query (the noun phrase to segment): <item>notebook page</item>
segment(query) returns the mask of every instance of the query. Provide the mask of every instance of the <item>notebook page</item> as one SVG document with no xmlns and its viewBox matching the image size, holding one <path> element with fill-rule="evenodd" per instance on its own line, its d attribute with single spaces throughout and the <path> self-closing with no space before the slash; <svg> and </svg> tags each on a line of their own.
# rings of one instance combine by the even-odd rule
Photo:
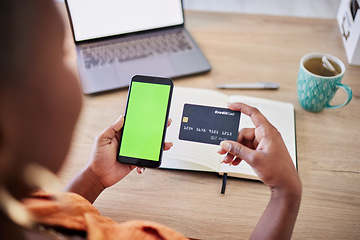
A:
<svg viewBox="0 0 360 240">
<path fill-rule="evenodd" d="M 205 171 L 215 171 L 217 172 L 221 158 L 221 156 L 217 153 L 219 146 L 208 144 L 178 140 L 183 108 L 184 103 L 188 103 L 202 105 L 220 107 L 227 107 L 228 96 L 219 92 L 203 89 L 191 88 L 175 87 L 174 89 L 170 112 L 170 116 L 173 120 L 171 125 L 168 129 L 166 136 L 166 141 L 171 141 L 174 145 L 171 150 L 163 152 L 163 158 L 161 167 L 166 168 L 170 168 Z"/>
</svg>

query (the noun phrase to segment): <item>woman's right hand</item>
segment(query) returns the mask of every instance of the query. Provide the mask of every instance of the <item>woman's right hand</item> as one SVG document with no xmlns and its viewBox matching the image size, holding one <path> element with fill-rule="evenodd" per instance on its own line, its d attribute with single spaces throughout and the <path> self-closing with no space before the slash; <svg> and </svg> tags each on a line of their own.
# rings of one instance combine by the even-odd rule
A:
<svg viewBox="0 0 360 240">
<path fill-rule="evenodd" d="M 250 117 L 256 128 L 248 129 L 242 129 L 239 133 L 237 141 L 224 141 L 220 143 L 221 148 L 218 153 L 225 155 L 223 162 L 228 164 L 237 165 L 243 160 L 245 161 L 253 168 L 260 180 L 270 187 L 271 191 L 271 196 L 269 202 L 251 236 L 250 239 L 291 239 L 292 234 L 300 206 L 302 190 L 301 182 L 295 167 L 280 134 L 257 109 L 241 103 L 233 103 L 228 105 L 229 109 L 242 112 Z"/>
<path fill-rule="evenodd" d="M 273 190 L 277 189 L 286 190 L 298 190 L 301 186 L 300 180 L 291 158 L 280 134 L 257 109 L 241 103 L 232 103 L 228 105 L 229 109 L 236 111 L 240 111 L 244 114 L 249 115 L 256 128 L 251 128 L 241 129 L 238 136 L 238 141 L 224 141 L 220 143 L 221 148 L 219 151 L 220 154 L 226 154 L 222 162 L 233 165 L 237 165 L 243 160 L 247 162 L 254 170 L 260 179 Z"/>
</svg>

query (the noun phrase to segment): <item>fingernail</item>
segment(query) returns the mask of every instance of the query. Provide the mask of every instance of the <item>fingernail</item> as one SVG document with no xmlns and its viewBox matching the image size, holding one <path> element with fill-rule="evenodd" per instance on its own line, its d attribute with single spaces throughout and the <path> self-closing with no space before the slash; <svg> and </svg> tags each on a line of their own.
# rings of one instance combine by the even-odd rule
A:
<svg viewBox="0 0 360 240">
<path fill-rule="evenodd" d="M 115 122 L 115 123 L 122 119 L 122 118 L 125 116 L 121 115 L 119 117 Z"/>
<path fill-rule="evenodd" d="M 220 144 L 221 147 L 228 152 L 230 152 L 232 147 L 233 146 L 229 143 L 224 141 L 223 140 Z"/>
<path fill-rule="evenodd" d="M 115 133 L 119 131 L 120 131 L 123 126 L 123 120 L 124 116 L 122 115 L 120 115 L 118 119 L 112 123 L 114 124 L 111 125 L 112 129 L 116 132 Z"/>
<path fill-rule="evenodd" d="M 146 169 L 142 167 L 138 167 L 137 169 L 139 174 L 142 174 L 145 170 Z"/>
</svg>

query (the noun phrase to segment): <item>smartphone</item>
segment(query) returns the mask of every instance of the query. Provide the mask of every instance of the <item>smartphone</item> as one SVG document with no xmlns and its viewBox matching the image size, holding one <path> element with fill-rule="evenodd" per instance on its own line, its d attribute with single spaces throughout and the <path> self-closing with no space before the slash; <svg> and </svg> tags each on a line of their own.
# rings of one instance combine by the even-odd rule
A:
<svg viewBox="0 0 360 240">
<path fill-rule="evenodd" d="M 124 123 L 120 140 L 119 149 L 117 159 L 120 163 L 130 164 L 142 167 L 152 168 L 156 168 L 160 166 L 161 162 L 164 144 L 173 89 L 173 80 L 165 78 L 135 75 L 132 79 L 129 88 L 126 108 L 125 112 Z"/>
</svg>

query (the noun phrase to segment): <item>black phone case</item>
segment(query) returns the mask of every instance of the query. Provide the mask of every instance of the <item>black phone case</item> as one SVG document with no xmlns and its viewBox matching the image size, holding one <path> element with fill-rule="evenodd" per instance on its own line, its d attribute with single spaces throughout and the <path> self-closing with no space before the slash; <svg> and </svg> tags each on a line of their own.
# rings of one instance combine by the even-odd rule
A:
<svg viewBox="0 0 360 240">
<path fill-rule="evenodd" d="M 126 113 L 128 106 L 129 97 L 131 93 L 131 86 L 134 81 L 141 82 L 159 84 L 170 85 L 170 90 L 168 103 L 167 108 L 162 141 L 159 157 L 159 160 L 157 161 L 136 158 L 124 156 L 120 156 L 119 154 L 121 146 L 122 134 L 121 135 L 119 146 L 117 153 L 117 160 L 121 163 L 133 165 L 141 167 L 152 168 L 158 168 L 161 164 L 163 150 L 166 133 L 171 103 L 173 90 L 174 85 L 172 80 L 168 78 L 155 77 L 151 76 L 136 75 L 132 78 L 128 93 L 126 109 L 125 114 L 124 127 L 126 123 Z"/>
</svg>

